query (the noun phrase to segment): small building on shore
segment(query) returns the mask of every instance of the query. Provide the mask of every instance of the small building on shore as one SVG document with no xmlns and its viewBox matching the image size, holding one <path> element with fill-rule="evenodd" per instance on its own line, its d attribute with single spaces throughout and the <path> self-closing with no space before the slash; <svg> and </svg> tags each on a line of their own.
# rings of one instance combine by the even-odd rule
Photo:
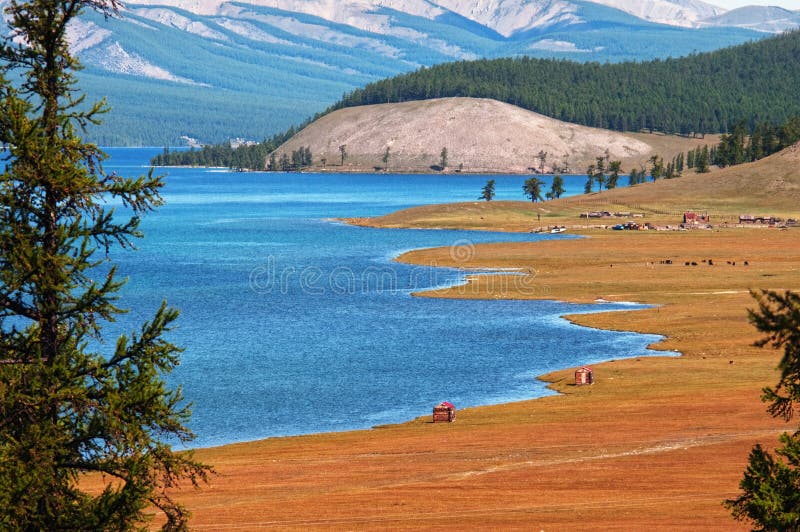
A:
<svg viewBox="0 0 800 532">
<path fill-rule="evenodd" d="M 594 383 L 593 374 L 593 370 L 588 367 L 582 367 L 575 371 L 575 384 L 580 386 L 581 385 L 590 385 Z"/>
<path fill-rule="evenodd" d="M 454 405 L 450 402 L 444 401 L 438 405 L 433 408 L 433 423 L 446 422 L 454 422 L 456 415 L 456 409 Z"/>
</svg>

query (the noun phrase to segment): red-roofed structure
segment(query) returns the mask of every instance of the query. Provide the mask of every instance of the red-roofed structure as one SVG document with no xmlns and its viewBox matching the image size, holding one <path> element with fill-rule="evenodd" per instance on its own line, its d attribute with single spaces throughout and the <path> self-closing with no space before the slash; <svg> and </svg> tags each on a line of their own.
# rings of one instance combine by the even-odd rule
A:
<svg viewBox="0 0 800 532">
<path fill-rule="evenodd" d="M 433 408 L 433 423 L 442 422 L 453 422 L 455 419 L 456 409 L 454 405 L 450 402 L 444 401 L 438 405 Z"/>
<path fill-rule="evenodd" d="M 588 367 L 582 367 L 575 371 L 575 385 L 589 385 L 593 384 L 593 370 Z"/>
</svg>

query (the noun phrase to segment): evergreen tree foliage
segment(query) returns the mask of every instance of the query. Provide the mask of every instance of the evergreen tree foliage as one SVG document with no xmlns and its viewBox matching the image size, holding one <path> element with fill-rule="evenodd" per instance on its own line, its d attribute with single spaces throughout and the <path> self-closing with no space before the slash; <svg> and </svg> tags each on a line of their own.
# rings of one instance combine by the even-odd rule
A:
<svg viewBox="0 0 800 532">
<path fill-rule="evenodd" d="M 708 53 L 694 54 L 684 58 L 622 63 L 578 63 L 565 60 L 522 58 L 486 59 L 443 64 L 372 83 L 347 95 L 325 113 L 345 107 L 448 97 L 492 98 L 568 122 L 620 131 L 646 130 L 689 135 L 730 131 L 740 118 L 745 116 L 750 127 L 760 122 L 779 123 L 800 112 L 800 69 L 795 68 L 796 58 L 800 56 L 800 31 L 793 31 L 779 36 Z"/>
<path fill-rule="evenodd" d="M 551 189 L 546 194 L 546 199 L 556 199 L 560 198 L 565 191 L 563 177 L 559 174 L 555 174 L 551 185 Z"/>
<path fill-rule="evenodd" d="M 484 200 L 488 202 L 493 200 L 495 195 L 495 180 L 492 179 L 488 181 L 482 190 L 481 195 L 478 199 Z"/>
<path fill-rule="evenodd" d="M 605 163 L 606 165 L 606 160 L 604 156 L 596 156 L 595 172 L 593 176 L 594 181 L 598 182 L 598 190 L 602 191 L 603 187 L 606 183 L 606 179 L 607 181 L 605 170 L 606 170 Z"/>
<path fill-rule="evenodd" d="M 708 173 L 710 170 L 711 157 L 710 156 L 710 151 L 707 145 L 706 145 L 699 149 L 695 156 L 695 169 L 697 173 Z"/>
<path fill-rule="evenodd" d="M 653 155 L 649 160 L 650 164 L 650 174 L 652 181 L 656 181 L 662 177 L 663 177 L 665 169 L 664 166 L 663 159 L 657 155 Z"/>
<path fill-rule="evenodd" d="M 203 166 L 208 167 L 221 166 L 243 170 L 262 170 L 267 169 L 273 171 L 278 170 L 277 157 L 272 153 L 297 133 L 296 128 L 291 128 L 285 132 L 278 134 L 255 145 L 243 145 L 237 148 L 233 148 L 228 144 L 205 146 L 199 150 L 181 151 L 167 151 L 154 157 L 150 162 L 156 166 Z"/>
<path fill-rule="evenodd" d="M 748 129 L 746 122 L 742 121 L 736 124 L 732 132 L 723 136 L 719 144 L 713 147 L 709 155 L 711 163 L 723 167 L 756 161 L 786 148 L 800 141 L 800 116 L 793 116 L 780 125 L 773 125 L 765 122 Z"/>
<path fill-rule="evenodd" d="M 638 169 L 636 168 L 632 168 L 629 174 L 629 185 L 631 186 L 641 184 L 646 181 L 647 172 L 642 168 Z"/>
<path fill-rule="evenodd" d="M 542 150 L 541 149 L 537 155 L 538 160 L 539 158 L 539 164 L 540 172 L 544 173 L 544 170 L 548 154 L 546 151 Z"/>
<path fill-rule="evenodd" d="M 105 109 L 101 102 L 87 108 L 77 90 L 74 73 L 80 66 L 70 52 L 66 36 L 67 25 L 87 7 L 112 17 L 120 6 L 112 0 L 58 0 L 22 2 L 10 1 L 5 8 L 14 37 L 0 48 L 4 75 L 0 76 L 0 141 L 6 150 L 4 170 L 0 176 L 0 425 L 0 528 L 8 530 L 129 530 L 145 522 L 152 504 L 166 515 L 165 529 L 184 529 L 188 513 L 168 493 L 182 480 L 196 485 L 205 479 L 209 470 L 186 453 L 175 453 L 165 439 L 189 442 L 193 436 L 185 426 L 189 413 L 182 403 L 180 390 L 169 390 L 162 377 L 177 365 L 180 349 L 165 338 L 179 312 L 163 304 L 139 330 L 115 340 L 104 337 L 103 325 L 122 312 L 115 304 L 121 285 L 113 265 L 105 265 L 111 247 L 129 248 L 139 235 L 139 218 L 161 204 L 162 179 L 151 174 L 131 179 L 102 171 L 103 154 L 96 146 L 84 142 L 75 132 L 86 125 L 99 123 L 99 116 Z M 106 478 L 106 488 L 99 493 L 83 491 L 80 479 L 88 472 Z M 126 213 L 115 213 L 107 206 L 115 200 L 123 205 Z"/>
<path fill-rule="evenodd" d="M 526 180 L 523 185 L 523 191 L 526 197 L 530 198 L 532 202 L 543 201 L 543 198 L 541 193 L 541 189 L 545 182 L 540 180 L 536 177 L 531 177 Z"/>
<path fill-rule="evenodd" d="M 587 169 L 587 180 L 584 187 L 584 193 L 587 194 L 591 193 L 593 189 L 593 185 L 595 181 L 595 175 L 596 167 L 592 163 Z"/>
<path fill-rule="evenodd" d="M 621 161 L 610 161 L 608 168 L 609 174 L 606 183 L 606 187 L 610 190 L 616 188 L 617 186 L 621 170 Z"/>
<path fill-rule="evenodd" d="M 385 152 L 382 158 L 382 161 L 384 165 L 384 170 L 388 172 L 388 166 L 390 158 L 390 149 L 387 145 Z"/>
<path fill-rule="evenodd" d="M 750 522 L 755 525 L 755 530 L 770 531 L 800 530 L 800 430 L 790 434 L 785 432 L 780 438 L 781 445 L 775 450 L 776 458 L 757 444 L 750 453 L 748 466 L 740 483 L 741 496 L 724 502 L 736 519 Z M 800 294 L 789 292 L 762 291 L 753 295 L 758 301 L 758 311 L 749 310 L 750 320 L 758 330 L 767 335 L 755 345 L 763 347 L 768 345 L 775 349 L 783 349 L 783 356 L 779 364 L 780 378 L 777 386 L 763 388 L 762 401 L 769 403 L 768 410 L 772 416 L 791 421 L 800 402 Z"/>
</svg>

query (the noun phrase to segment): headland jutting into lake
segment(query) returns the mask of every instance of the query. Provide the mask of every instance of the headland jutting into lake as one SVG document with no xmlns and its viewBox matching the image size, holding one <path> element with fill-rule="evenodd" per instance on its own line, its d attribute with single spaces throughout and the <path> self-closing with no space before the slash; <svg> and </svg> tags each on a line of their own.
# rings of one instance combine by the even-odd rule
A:
<svg viewBox="0 0 800 532">
<path fill-rule="evenodd" d="M 800 284 L 797 229 L 716 228 L 711 230 L 672 232 L 573 229 L 589 239 L 544 242 L 477 245 L 467 267 L 518 268 L 535 273 L 535 282 L 548 287 L 547 298 L 578 301 L 609 300 L 637 301 L 656 305 L 649 310 L 573 316 L 575 322 L 595 327 L 662 334 L 668 338 L 655 347 L 683 352 L 683 356 L 618 360 L 594 366 L 596 382 L 592 387 L 574 387 L 573 367 L 544 376 L 561 395 L 508 404 L 459 411 L 457 423 L 432 425 L 428 417 L 376 430 L 275 439 L 203 450 L 198 453 L 221 471 L 210 490 L 181 494 L 195 513 L 195 525 L 221 528 L 235 526 L 321 527 L 346 530 L 363 526 L 443 528 L 453 526 L 591 529 L 685 529 L 736 528 L 720 501 L 735 494 L 749 450 L 755 442 L 770 444 L 786 426 L 768 416 L 759 400 L 761 387 L 775 383 L 778 354 L 751 345 L 759 337 L 747 320 L 746 308 L 754 306 L 748 291 L 756 288 L 797 289 Z M 480 217 L 470 205 L 434 207 L 395 214 L 390 221 L 404 226 L 479 227 L 505 219 L 507 229 L 532 230 L 531 213 L 539 211 L 549 224 L 576 224 L 583 207 L 576 198 L 536 206 L 501 203 L 481 206 Z M 443 297 L 532 297 L 528 294 L 493 292 L 491 277 L 476 277 L 469 291 L 453 289 L 428 295 Z M 400 260 L 448 265 L 453 259 L 448 248 L 411 252 Z M 728 210 L 716 214 L 732 217 L 736 209 L 769 209 L 785 216 L 779 196 L 770 204 L 757 198 L 750 206 L 727 201 Z M 695 195 L 696 205 L 726 205 L 701 191 L 725 189 L 707 175 L 708 185 Z M 653 193 L 651 200 L 659 212 L 679 211 L 665 196 Z M 780 172 L 781 160 L 750 168 L 750 172 Z M 431 371 L 448 371 L 445 363 L 432 363 Z M 735 182 L 730 170 L 720 177 Z M 644 194 L 644 186 L 626 194 Z"/>
</svg>

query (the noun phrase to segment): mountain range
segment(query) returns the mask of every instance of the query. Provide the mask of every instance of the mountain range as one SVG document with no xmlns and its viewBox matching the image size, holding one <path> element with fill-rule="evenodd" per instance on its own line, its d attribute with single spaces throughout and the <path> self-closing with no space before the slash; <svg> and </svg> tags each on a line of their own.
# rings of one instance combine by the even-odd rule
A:
<svg viewBox="0 0 800 532">
<path fill-rule="evenodd" d="M 140 0 L 126 5 L 117 18 L 107 19 L 88 11 L 70 30 L 70 43 L 86 68 L 80 73 L 81 85 L 93 100 L 106 96 L 113 110 L 102 129 L 90 130 L 90 137 L 104 145 L 177 145 L 182 137 L 217 142 L 233 137 L 261 138 L 296 124 L 322 110 L 344 94 L 369 82 L 443 62 L 510 56 L 554 57 L 580 61 L 614 62 L 678 56 L 725 47 L 798 26 L 800 13 L 776 8 L 751 7 L 728 11 L 697 0 L 600 0 L 593 2 L 574 0 L 250 0 L 239 2 L 216 0 Z"/>
</svg>

